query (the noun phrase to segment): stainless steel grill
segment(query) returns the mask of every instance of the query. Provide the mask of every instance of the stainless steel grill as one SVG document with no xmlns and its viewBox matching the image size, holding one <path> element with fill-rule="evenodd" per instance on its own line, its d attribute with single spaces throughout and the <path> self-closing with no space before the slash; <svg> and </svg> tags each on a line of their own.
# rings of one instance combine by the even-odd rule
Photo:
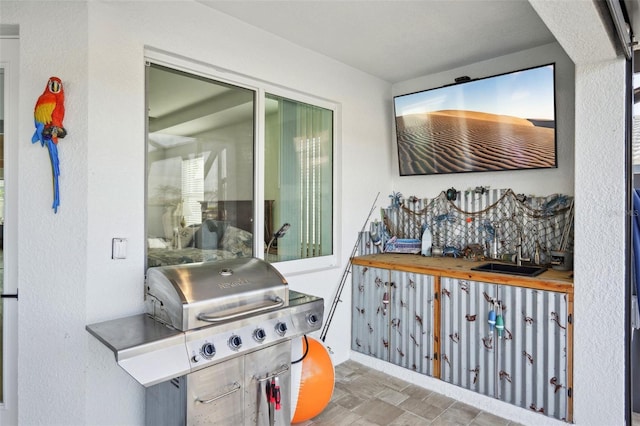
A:
<svg viewBox="0 0 640 426">
<path fill-rule="evenodd" d="M 146 410 L 147 424 L 161 425 L 202 424 L 289 425 L 291 416 L 290 389 L 291 339 L 317 330 L 321 327 L 324 311 L 323 299 L 289 290 L 286 280 L 269 264 L 257 258 L 240 258 L 220 261 L 148 269 L 145 294 L 146 313 L 87 326 L 87 330 L 113 351 L 119 365 L 146 388 Z M 275 404 L 275 385 L 278 390 L 279 404 Z"/>
</svg>

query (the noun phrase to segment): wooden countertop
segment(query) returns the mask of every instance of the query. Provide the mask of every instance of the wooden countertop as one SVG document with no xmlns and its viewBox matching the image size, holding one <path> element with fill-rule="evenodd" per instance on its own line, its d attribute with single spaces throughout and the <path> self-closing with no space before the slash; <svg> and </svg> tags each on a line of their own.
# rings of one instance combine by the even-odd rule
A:
<svg viewBox="0 0 640 426">
<path fill-rule="evenodd" d="M 573 271 L 558 271 L 550 268 L 538 276 L 530 277 L 472 270 L 470 269 L 494 260 L 478 261 L 473 261 L 462 258 L 444 257 L 427 257 L 419 255 L 387 253 L 359 256 L 352 258 L 352 264 L 400 271 L 411 272 L 441 277 L 446 277 L 508 285 L 544 290 L 573 293 Z"/>
</svg>

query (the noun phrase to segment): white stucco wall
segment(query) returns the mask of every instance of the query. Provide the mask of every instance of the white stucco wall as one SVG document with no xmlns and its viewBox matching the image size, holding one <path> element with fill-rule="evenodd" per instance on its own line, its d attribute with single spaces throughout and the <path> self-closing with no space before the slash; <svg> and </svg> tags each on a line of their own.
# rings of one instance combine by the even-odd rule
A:
<svg viewBox="0 0 640 426">
<path fill-rule="evenodd" d="M 547 2 L 543 0 L 529 0 L 576 66 L 576 141 L 575 174 L 576 215 L 575 224 L 575 268 L 574 403 L 575 419 L 578 424 L 603 425 L 625 424 L 625 376 L 631 372 L 625 372 L 625 240 L 627 236 L 625 230 L 625 129 L 624 125 L 625 97 L 625 61 L 615 51 L 597 6 L 604 7 L 603 2 L 585 2 L 577 9 L 574 2 Z"/>
<path fill-rule="evenodd" d="M 88 280 L 87 267 L 87 232 L 88 226 L 87 193 L 88 158 L 87 73 L 87 6 L 82 3 L 60 3 L 53 7 L 30 2 L 19 4 L 1 2 L 0 13 L 2 23 L 20 23 L 19 106 L 17 140 L 6 140 L 5 144 L 17 144 L 18 161 L 19 201 L 17 234 L 19 239 L 17 250 L 19 291 L 18 320 L 21 326 L 18 331 L 18 405 L 21 409 L 18 418 L 20 424 L 80 424 L 85 422 L 87 339 L 85 330 Z M 51 167 L 47 149 L 30 143 L 33 130 L 33 111 L 36 100 L 43 91 L 50 75 L 62 78 L 67 100 L 65 124 L 69 136 L 59 141 L 61 207 L 56 215 L 52 209 Z M 45 30 L 43 24 L 53 22 L 56 26 Z"/>
<path fill-rule="evenodd" d="M 576 92 L 577 128 L 576 139 L 581 144 L 576 156 L 576 203 L 574 272 L 575 276 L 574 379 L 576 419 L 582 424 L 624 424 L 625 404 L 625 337 L 624 333 L 625 319 L 625 206 L 624 87 L 624 64 L 619 61 L 608 61 L 600 63 L 576 66 Z M 609 395 L 605 400 L 600 395 Z"/>
<path fill-rule="evenodd" d="M 332 100 L 341 104 L 340 201 L 341 260 L 348 256 L 377 191 L 381 192 L 380 206 L 388 203 L 386 196 L 397 185 L 391 127 L 391 89 L 388 84 L 191 2 L 57 2 L 5 1 L 0 1 L 0 23 L 20 24 L 20 89 L 18 145 L 20 194 L 19 199 L 19 422 L 24 425 L 143 424 L 143 389 L 115 364 L 113 355 L 84 330 L 85 325 L 142 311 L 144 220 L 144 45 L 151 46 Z M 591 2 L 530 0 L 575 64 L 576 106 L 575 132 L 576 258 L 574 409 L 576 424 L 623 424 L 624 420 L 624 266 L 623 261 L 624 217 L 622 117 L 623 65 L 608 49 Z M 59 75 L 65 84 L 67 113 L 65 124 L 70 134 L 61 143 L 61 207 L 57 216 L 51 212 L 50 164 L 45 149 L 31 144 L 33 106 L 50 75 Z M 339 268 L 287 277 L 292 288 L 325 297 L 328 308 L 345 264 Z M 337 364 L 349 355 L 350 295 L 346 289 L 327 339 Z M 539 424 L 546 418 L 489 399 L 476 402 L 489 410 L 527 424 Z M 110 259 L 112 237 L 127 237 L 129 257 L 118 262 Z M 407 185 L 407 193 L 431 195 L 431 185 L 418 181 Z M 469 402 L 476 396 L 447 386 L 441 391 Z M 438 191 L 450 185 L 439 182 L 433 185 Z M 43 31 L 46 22 L 55 23 L 53 30 Z M 455 184 L 466 190 L 466 180 Z M 400 377 L 408 372 L 391 370 Z"/>
</svg>

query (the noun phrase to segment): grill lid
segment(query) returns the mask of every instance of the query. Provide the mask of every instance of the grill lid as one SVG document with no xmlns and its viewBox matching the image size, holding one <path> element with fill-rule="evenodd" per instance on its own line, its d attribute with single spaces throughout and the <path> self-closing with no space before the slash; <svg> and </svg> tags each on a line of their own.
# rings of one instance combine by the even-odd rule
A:
<svg viewBox="0 0 640 426">
<path fill-rule="evenodd" d="M 147 313 L 156 319 L 171 325 L 175 328 L 184 331 L 245 316 L 280 308 L 288 305 L 289 292 L 286 280 L 271 264 L 256 258 L 237 258 L 210 262 L 149 268 L 147 272 L 146 303 Z"/>
</svg>

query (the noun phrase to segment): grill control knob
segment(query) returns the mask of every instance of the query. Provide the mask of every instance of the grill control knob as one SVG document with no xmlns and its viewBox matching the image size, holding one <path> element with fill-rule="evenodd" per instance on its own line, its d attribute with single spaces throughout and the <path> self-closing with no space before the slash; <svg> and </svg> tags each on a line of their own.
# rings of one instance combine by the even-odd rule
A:
<svg viewBox="0 0 640 426">
<path fill-rule="evenodd" d="M 200 361 L 201 359 L 200 355 L 196 354 L 191 358 L 193 359 L 191 359 L 193 363 L 196 363 Z"/>
<path fill-rule="evenodd" d="M 266 337 L 266 333 L 264 329 L 262 328 L 256 328 L 253 333 L 253 339 L 260 343 L 264 341 Z"/>
<path fill-rule="evenodd" d="M 216 353 L 216 351 L 215 346 L 211 343 L 206 343 L 202 345 L 201 352 L 205 359 L 211 359 Z M 194 361 L 197 362 L 196 357 L 198 356 L 194 356 Z"/>
<path fill-rule="evenodd" d="M 239 337 L 241 336 L 233 335 L 229 338 L 228 343 L 229 347 L 233 350 L 237 350 L 236 351 L 240 349 L 242 345 L 242 339 Z"/>
<path fill-rule="evenodd" d="M 275 327 L 275 331 L 281 336 L 283 336 L 285 335 L 287 331 L 287 327 L 286 323 L 280 322 L 278 322 Z"/>
<path fill-rule="evenodd" d="M 312 313 L 307 316 L 307 320 L 308 324 L 312 325 L 312 326 L 316 324 L 318 322 L 318 318 L 316 314 Z"/>
</svg>

